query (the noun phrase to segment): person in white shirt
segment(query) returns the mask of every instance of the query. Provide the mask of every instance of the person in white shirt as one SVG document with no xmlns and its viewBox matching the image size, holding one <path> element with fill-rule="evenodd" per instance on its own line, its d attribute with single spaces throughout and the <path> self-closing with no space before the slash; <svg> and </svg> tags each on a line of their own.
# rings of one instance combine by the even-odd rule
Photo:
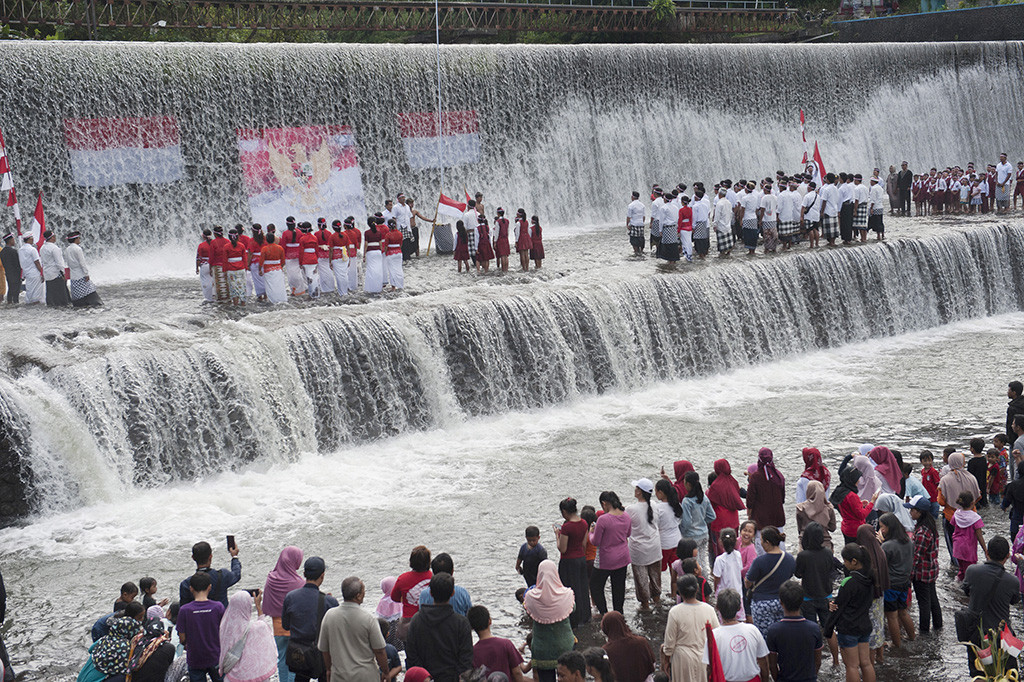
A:
<svg viewBox="0 0 1024 682">
<path fill-rule="evenodd" d="M 877 237 L 877 241 L 884 241 L 884 227 L 883 218 L 885 198 L 885 192 L 880 182 L 879 178 L 871 177 L 871 187 L 869 193 L 869 216 L 868 223 L 869 229 L 876 232 Z"/>
<path fill-rule="evenodd" d="M 69 244 L 66 250 L 66 259 L 68 268 L 70 272 L 70 296 L 72 304 L 76 307 L 98 306 L 103 304 L 91 279 L 83 250 L 81 246 L 81 236 L 79 231 L 72 231 L 66 238 Z"/>
<path fill-rule="evenodd" d="M 721 626 L 714 631 L 715 639 L 726 682 L 746 682 L 757 679 L 769 680 L 768 647 L 763 635 L 755 624 L 737 621 L 737 613 L 742 602 L 740 595 L 736 590 L 729 588 L 719 593 L 716 604 L 722 620 Z"/>
<path fill-rule="evenodd" d="M 1007 153 L 1000 153 L 1000 162 L 995 166 L 996 176 L 996 196 L 997 214 L 1003 214 L 1008 212 L 1010 200 L 1013 194 L 1015 174 L 1013 167 L 1007 162 Z"/>
<path fill-rule="evenodd" d="M 766 179 L 763 193 L 759 202 L 758 215 L 760 229 L 763 239 L 765 253 L 776 253 L 779 242 L 777 215 L 777 198 L 772 191 L 772 183 Z"/>
<path fill-rule="evenodd" d="M 800 220 L 801 230 L 807 235 L 809 243 L 809 248 L 815 248 L 819 246 L 819 226 L 821 206 L 821 199 L 816 189 L 816 185 L 812 180 L 808 185 L 808 191 L 801 201 L 800 216 Z"/>
<path fill-rule="evenodd" d="M 806 175 L 799 175 L 799 182 L 796 189 L 797 192 L 800 196 L 801 201 L 806 195 L 808 191 L 808 183 L 809 181 Z"/>
<path fill-rule="evenodd" d="M 796 177 L 786 179 L 785 186 L 780 193 L 777 202 L 777 213 L 779 225 L 779 235 L 783 245 L 783 250 L 787 250 L 799 242 L 801 230 L 800 225 L 800 206 L 802 198 L 797 189 L 799 184 Z"/>
<path fill-rule="evenodd" d="M 626 215 L 626 228 L 630 243 L 634 251 L 634 255 L 639 256 L 643 255 L 646 242 L 644 233 L 645 221 L 645 209 L 644 205 L 640 200 L 640 193 L 635 190 L 632 194 L 632 202 L 627 206 Z"/>
<path fill-rule="evenodd" d="M 663 212 L 665 201 L 663 190 L 656 186 L 652 192 L 653 199 L 651 209 L 650 238 L 650 247 L 652 254 L 656 254 L 662 231 L 661 222 L 663 218 Z"/>
<path fill-rule="evenodd" d="M 821 206 L 821 236 L 825 238 L 829 245 L 835 245 L 835 241 L 839 234 L 839 217 L 840 207 L 839 192 L 837 186 L 837 175 L 828 172 L 825 179 L 825 183 L 820 192 Z"/>
<path fill-rule="evenodd" d="M 30 233 L 25 233 L 23 237 L 23 242 L 18 251 L 20 265 L 26 288 L 26 303 L 31 305 L 44 303 L 45 299 L 44 273 L 39 252 L 34 245 L 34 236 Z"/>
<path fill-rule="evenodd" d="M 55 234 L 51 230 L 46 230 L 43 235 L 44 241 L 39 254 L 45 282 L 45 298 L 47 307 L 58 307 L 69 306 L 71 302 L 67 287 L 65 276 L 66 265 L 61 249 L 56 244 Z"/>
<path fill-rule="evenodd" d="M 862 175 L 858 173 L 853 176 L 854 182 L 853 190 L 854 206 L 854 214 L 853 223 L 854 231 L 860 234 L 860 242 L 865 242 L 867 238 L 868 204 L 869 189 L 862 181 Z"/>
<path fill-rule="evenodd" d="M 398 228 L 403 234 L 402 250 L 402 260 L 407 261 L 411 259 L 412 255 L 415 251 L 415 244 L 411 225 L 412 219 L 412 211 L 407 204 L 405 194 L 400 191 L 396 197 L 397 203 L 393 210 L 394 217 Z"/>
<path fill-rule="evenodd" d="M 839 195 L 840 221 L 840 233 L 841 239 L 844 244 L 848 244 L 852 243 L 854 236 L 854 205 L 853 178 L 852 174 L 844 173 L 840 173 L 840 184 L 838 185 Z"/>
<path fill-rule="evenodd" d="M 677 226 L 679 207 L 680 202 L 673 191 L 666 194 L 666 200 L 662 209 L 661 228 L 661 235 L 656 255 L 660 259 L 668 261 L 668 268 L 674 268 L 679 260 L 681 248 L 680 237 Z"/>
<path fill-rule="evenodd" d="M 716 235 L 717 247 L 720 257 L 728 257 L 735 242 L 735 238 L 732 232 L 733 204 L 727 197 L 728 190 L 724 187 L 719 190 L 719 197 L 715 206 L 714 229 Z"/>
<path fill-rule="evenodd" d="M 479 215 L 476 209 L 476 205 L 475 200 L 469 200 L 467 204 L 467 208 L 463 215 L 463 223 L 469 236 L 468 243 L 468 248 L 471 262 L 476 264 L 476 243 L 477 241 L 475 233 Z"/>
<path fill-rule="evenodd" d="M 747 193 L 742 196 L 737 212 L 737 217 L 741 220 L 743 244 L 748 250 L 748 256 L 754 256 L 756 249 L 759 235 L 758 222 L 759 197 L 755 191 L 755 185 L 751 181 L 747 185 Z"/>
<path fill-rule="evenodd" d="M 705 196 L 703 187 L 695 185 L 695 195 L 691 206 L 693 225 L 693 243 L 694 249 L 699 259 L 703 259 L 708 255 L 710 244 L 710 212 L 711 208 L 709 199 Z"/>
</svg>

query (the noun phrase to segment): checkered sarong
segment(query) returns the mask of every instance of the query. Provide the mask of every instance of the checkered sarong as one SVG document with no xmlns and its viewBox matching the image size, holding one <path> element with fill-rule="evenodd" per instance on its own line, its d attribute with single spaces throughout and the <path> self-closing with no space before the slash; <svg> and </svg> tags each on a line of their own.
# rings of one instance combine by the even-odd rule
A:
<svg viewBox="0 0 1024 682">
<path fill-rule="evenodd" d="M 651 230 L 651 236 L 660 238 L 661 234 L 661 225 L 660 220 L 652 218 L 650 230 Z"/>
<path fill-rule="evenodd" d="M 716 231 L 717 243 L 718 252 L 724 252 L 729 250 L 735 245 L 735 238 L 731 231 Z"/>
<path fill-rule="evenodd" d="M 868 205 L 865 203 L 860 203 L 857 207 L 854 215 L 853 226 L 855 230 L 867 230 Z"/>
<path fill-rule="evenodd" d="M 780 221 L 778 231 L 780 237 L 791 237 L 800 233 L 800 225 L 799 221 Z"/>
<path fill-rule="evenodd" d="M 83 278 L 70 280 L 70 296 L 73 301 L 81 299 L 97 291 L 96 287 L 91 280 L 86 280 Z"/>
<path fill-rule="evenodd" d="M 709 225 L 707 221 L 694 222 L 692 238 L 695 239 L 709 239 L 710 237 Z"/>
<path fill-rule="evenodd" d="M 1009 183 L 1002 185 L 997 184 L 995 196 L 996 201 L 1010 201 L 1012 193 L 1012 189 Z"/>
<path fill-rule="evenodd" d="M 821 222 L 821 236 L 826 239 L 837 238 L 839 235 L 839 216 L 823 216 Z"/>
<path fill-rule="evenodd" d="M 628 230 L 628 237 L 637 237 L 643 239 L 645 235 L 644 234 L 644 224 L 636 225 L 630 224 Z"/>
</svg>

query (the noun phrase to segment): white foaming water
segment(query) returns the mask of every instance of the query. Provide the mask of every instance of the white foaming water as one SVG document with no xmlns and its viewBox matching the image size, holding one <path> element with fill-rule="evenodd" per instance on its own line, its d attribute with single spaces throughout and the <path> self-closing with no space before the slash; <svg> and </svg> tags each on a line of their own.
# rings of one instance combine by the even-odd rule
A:
<svg viewBox="0 0 1024 682">
<path fill-rule="evenodd" d="M 403 516 L 425 507 L 469 524 L 473 512 L 464 508 L 466 497 L 492 496 L 505 475 L 528 475 L 530 469 L 550 472 L 530 495 L 551 497 L 561 485 L 580 485 L 566 460 L 582 460 L 597 471 L 629 477 L 636 468 L 663 465 L 684 454 L 702 470 L 710 469 L 713 451 L 733 458 L 712 442 L 725 422 L 756 414 L 757 429 L 739 436 L 750 452 L 761 444 L 776 445 L 781 425 L 796 428 L 789 441 L 810 437 L 828 454 L 844 453 L 866 437 L 843 438 L 843 395 L 862 406 L 850 408 L 853 415 L 863 411 L 864 403 L 874 400 L 872 384 L 885 366 L 906 367 L 908 360 L 932 355 L 954 363 L 967 354 L 984 367 L 1018 345 L 1024 314 L 1016 313 L 812 353 L 710 377 L 662 383 L 631 393 L 612 392 L 539 411 L 516 412 L 502 416 L 452 420 L 446 427 L 341 450 L 327 455 L 305 452 L 294 462 L 249 466 L 243 471 L 204 476 L 195 482 L 170 484 L 157 490 L 105 490 L 108 501 L 61 514 L 49 509 L 25 527 L 0 530 L 0 544 L 8 555 L 35 559 L 84 560 L 110 555 L 155 556 L 185 536 L 211 537 L 228 528 L 248 537 L 273 538 L 275 543 L 286 543 L 290 534 L 306 537 L 373 512 L 382 505 Z M 761 419 L 789 400 L 807 406 L 821 403 L 822 409 L 795 415 L 777 413 L 775 426 Z M 601 463 L 588 456 L 588 447 L 597 452 L 627 446 L 631 451 Z M 886 385 L 901 400 L 912 396 L 915 386 L 900 386 L 897 374 Z M 584 485 L 623 488 L 628 478 L 595 480 L 588 474 Z M 799 456 L 777 450 L 788 475 L 798 472 Z M 85 474 L 100 467 L 85 452 L 77 471 Z M 827 432 L 836 427 L 832 441 L 815 441 L 816 422 Z M 1023 362 L 1012 361 L 1003 369 L 1008 377 L 1024 373 Z M 922 405 L 907 405 L 908 414 L 884 415 L 898 423 Z M 659 425 L 672 425 L 671 442 L 663 442 Z M 998 406 L 998 395 L 980 400 L 985 405 Z M 645 434 L 638 441 L 631 434 L 640 424 Z M 68 437 L 74 438 L 75 425 L 68 425 Z M 972 339 L 985 339 L 979 348 Z"/>
</svg>

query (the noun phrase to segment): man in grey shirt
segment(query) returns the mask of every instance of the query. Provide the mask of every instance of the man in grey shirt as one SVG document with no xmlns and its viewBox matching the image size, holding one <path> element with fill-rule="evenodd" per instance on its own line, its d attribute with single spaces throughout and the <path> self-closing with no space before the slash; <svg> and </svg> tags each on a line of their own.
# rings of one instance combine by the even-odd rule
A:
<svg viewBox="0 0 1024 682">
<path fill-rule="evenodd" d="M 323 654 L 326 669 L 332 682 L 380 682 L 383 671 L 387 671 L 388 665 L 385 653 L 386 642 L 376 618 L 360 607 L 365 597 L 365 584 L 357 577 L 347 577 L 342 584 L 343 602 L 340 606 L 330 609 L 324 617 L 319 635 L 318 647 Z"/>
</svg>

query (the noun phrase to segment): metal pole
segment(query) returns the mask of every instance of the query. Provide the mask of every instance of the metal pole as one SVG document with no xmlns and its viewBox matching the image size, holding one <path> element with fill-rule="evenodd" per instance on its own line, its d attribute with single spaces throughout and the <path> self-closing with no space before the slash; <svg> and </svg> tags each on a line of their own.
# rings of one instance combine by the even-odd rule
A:
<svg viewBox="0 0 1024 682">
<path fill-rule="evenodd" d="M 435 29 L 436 51 L 437 87 L 437 112 L 438 156 L 440 175 L 440 192 L 443 193 L 444 177 L 443 141 L 442 120 L 441 70 L 440 65 L 439 11 L 438 0 L 435 0 Z"/>
</svg>

